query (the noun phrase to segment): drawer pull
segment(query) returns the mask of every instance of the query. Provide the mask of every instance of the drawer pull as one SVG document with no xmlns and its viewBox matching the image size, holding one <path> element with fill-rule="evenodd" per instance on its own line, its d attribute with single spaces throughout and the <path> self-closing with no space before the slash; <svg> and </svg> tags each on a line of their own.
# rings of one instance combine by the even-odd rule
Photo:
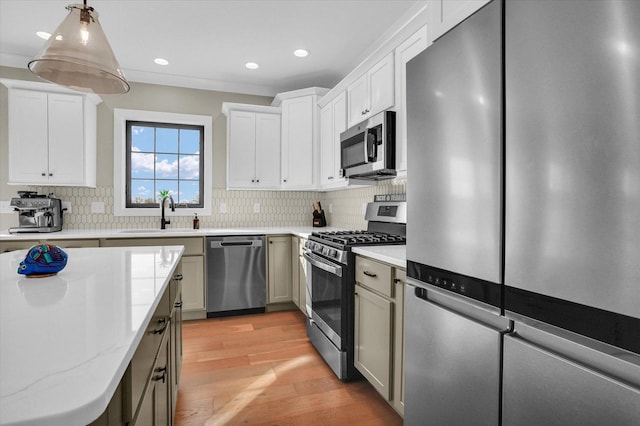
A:
<svg viewBox="0 0 640 426">
<path fill-rule="evenodd" d="M 182 281 L 183 279 L 183 275 L 181 274 L 176 275 L 174 278 L 176 281 Z"/>
<path fill-rule="evenodd" d="M 158 320 L 158 324 L 162 325 L 162 327 L 153 331 L 153 334 L 162 334 L 165 330 L 167 326 L 167 320 L 166 318 L 162 318 Z"/>
<path fill-rule="evenodd" d="M 173 305 L 175 306 L 173 307 L 180 308 L 183 306 L 183 302 L 177 302 Z"/>
<path fill-rule="evenodd" d="M 363 271 L 363 274 L 369 277 L 373 278 L 377 278 L 377 274 L 369 272 L 370 271 Z"/>
<path fill-rule="evenodd" d="M 396 284 L 404 282 L 402 280 L 398 278 L 394 278 L 393 282 Z"/>
<path fill-rule="evenodd" d="M 154 381 L 158 381 L 162 380 L 163 383 L 165 383 L 165 380 L 167 368 L 166 366 L 164 367 L 159 367 L 154 370 L 154 372 L 158 373 L 162 373 L 160 374 L 154 375 L 152 379 Z"/>
</svg>

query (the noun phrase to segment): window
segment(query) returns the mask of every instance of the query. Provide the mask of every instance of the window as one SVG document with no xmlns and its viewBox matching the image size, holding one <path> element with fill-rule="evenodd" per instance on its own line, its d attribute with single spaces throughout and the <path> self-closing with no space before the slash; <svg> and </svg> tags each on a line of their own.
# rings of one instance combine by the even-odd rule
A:
<svg viewBox="0 0 640 426">
<path fill-rule="evenodd" d="M 177 210 L 171 215 L 190 216 L 196 213 L 203 215 L 211 215 L 212 177 L 212 116 L 119 109 L 115 108 L 114 113 L 114 216 L 160 216 L 159 202 L 163 191 L 173 196 Z"/>
<path fill-rule="evenodd" d="M 202 161 L 204 126 L 198 126 L 136 121 L 126 121 L 127 162 L 126 169 L 127 182 L 126 187 L 126 208 L 154 208 L 159 206 L 159 202 L 164 195 L 171 195 L 176 204 L 176 208 L 202 208 L 203 178 L 204 161 Z"/>
</svg>

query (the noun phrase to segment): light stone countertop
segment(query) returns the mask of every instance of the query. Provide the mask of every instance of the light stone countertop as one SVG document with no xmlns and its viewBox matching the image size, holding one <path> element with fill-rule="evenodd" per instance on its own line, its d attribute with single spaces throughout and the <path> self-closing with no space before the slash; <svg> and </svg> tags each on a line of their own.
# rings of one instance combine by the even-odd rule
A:
<svg viewBox="0 0 640 426">
<path fill-rule="evenodd" d="M 373 246 L 355 247 L 351 250 L 356 254 L 361 255 L 405 269 L 406 269 L 406 245 L 388 245 L 386 246 Z"/>
<path fill-rule="evenodd" d="M 55 276 L 43 278 L 28 278 L 15 272 L 28 251 L 20 250 L 0 254 L 0 425 L 66 425 L 91 423 L 104 411 L 111 399 L 143 335 L 184 251 L 184 246 L 66 249 L 69 259 L 66 267 Z"/>
<path fill-rule="evenodd" d="M 177 229 L 169 228 L 165 230 L 155 229 L 112 229 L 90 230 L 63 230 L 58 232 L 44 233 L 28 233 L 10 234 L 6 229 L 0 234 L 0 241 L 38 240 L 75 239 L 127 238 L 185 237 L 199 237 L 221 235 L 268 235 L 291 234 L 306 238 L 313 232 L 323 232 L 344 230 L 343 228 L 329 227 L 316 228 L 308 226 L 290 227 L 250 227 L 228 228 L 207 228 L 195 230 L 191 229 Z"/>
</svg>

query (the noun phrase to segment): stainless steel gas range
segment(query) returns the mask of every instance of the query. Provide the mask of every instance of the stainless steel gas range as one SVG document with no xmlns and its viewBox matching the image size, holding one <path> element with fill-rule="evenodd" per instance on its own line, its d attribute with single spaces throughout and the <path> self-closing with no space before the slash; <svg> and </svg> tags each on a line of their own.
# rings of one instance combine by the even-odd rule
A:
<svg viewBox="0 0 640 426">
<path fill-rule="evenodd" d="M 360 376 L 354 366 L 354 311 L 355 255 L 351 248 L 358 246 L 373 246 L 406 244 L 406 202 L 402 201 L 368 203 L 365 217 L 368 222 L 367 231 L 314 232 L 306 243 L 305 257 L 308 263 L 307 274 L 307 334 L 315 347 L 335 373 L 342 380 L 349 380 Z"/>
</svg>

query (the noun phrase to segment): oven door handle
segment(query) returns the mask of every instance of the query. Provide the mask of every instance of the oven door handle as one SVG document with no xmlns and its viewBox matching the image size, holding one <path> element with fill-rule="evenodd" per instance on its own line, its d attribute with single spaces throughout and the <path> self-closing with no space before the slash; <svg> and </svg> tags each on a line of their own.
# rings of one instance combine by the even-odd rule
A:
<svg viewBox="0 0 640 426">
<path fill-rule="evenodd" d="M 308 252 L 304 252 L 304 256 L 306 260 L 310 262 L 311 265 L 328 272 L 339 277 L 342 277 L 342 267 L 329 262 L 323 259 Z"/>
</svg>

